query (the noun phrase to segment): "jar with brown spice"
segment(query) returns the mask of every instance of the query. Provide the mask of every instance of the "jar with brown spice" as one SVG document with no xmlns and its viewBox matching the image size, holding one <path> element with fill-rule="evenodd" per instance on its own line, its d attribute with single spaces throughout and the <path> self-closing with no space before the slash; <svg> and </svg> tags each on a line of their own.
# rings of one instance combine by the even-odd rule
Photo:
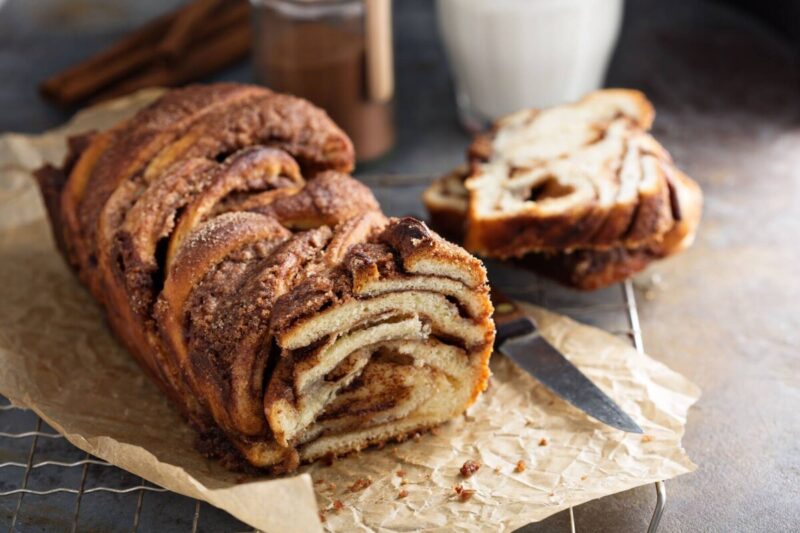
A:
<svg viewBox="0 0 800 533">
<path fill-rule="evenodd" d="M 290 93 L 307 99 L 324 109 L 351 136 L 359 161 L 372 160 L 385 154 L 394 145 L 395 133 L 392 104 L 394 91 L 391 21 L 391 0 L 251 0 L 255 19 L 255 34 L 254 57 L 256 78 L 262 84 L 277 91 Z"/>
</svg>

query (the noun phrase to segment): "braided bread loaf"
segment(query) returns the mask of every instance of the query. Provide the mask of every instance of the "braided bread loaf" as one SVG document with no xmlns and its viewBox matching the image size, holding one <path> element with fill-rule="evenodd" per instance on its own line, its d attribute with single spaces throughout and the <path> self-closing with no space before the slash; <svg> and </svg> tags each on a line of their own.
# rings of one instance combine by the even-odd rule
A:
<svg viewBox="0 0 800 533">
<path fill-rule="evenodd" d="M 173 90 L 129 120 L 108 131 L 73 139 L 64 168 L 47 167 L 37 173 L 59 247 L 97 300 L 105 306 L 111 328 L 200 433 L 202 449 L 234 466 L 250 465 L 282 472 L 329 454 L 341 454 L 437 425 L 464 411 L 486 386 L 494 331 L 485 272 L 479 260 L 439 237 L 416 219 L 386 219 L 369 189 L 347 175 L 354 165 L 351 141 L 322 111 L 303 100 L 252 86 L 220 84 Z"/>
<path fill-rule="evenodd" d="M 654 117 L 653 107 L 640 92 L 628 90 L 604 90 L 591 93 L 576 103 L 542 110 L 526 110 L 500 119 L 490 134 L 477 137 L 469 150 L 469 166 L 457 169 L 436 181 L 422 196 L 432 218 L 434 227 L 464 240 L 466 248 L 486 257 L 521 258 L 524 264 L 576 287 L 592 290 L 620 280 L 644 268 L 651 261 L 677 252 L 691 245 L 700 217 L 702 195 L 698 185 L 674 166 L 667 152 L 648 132 Z"/>
</svg>

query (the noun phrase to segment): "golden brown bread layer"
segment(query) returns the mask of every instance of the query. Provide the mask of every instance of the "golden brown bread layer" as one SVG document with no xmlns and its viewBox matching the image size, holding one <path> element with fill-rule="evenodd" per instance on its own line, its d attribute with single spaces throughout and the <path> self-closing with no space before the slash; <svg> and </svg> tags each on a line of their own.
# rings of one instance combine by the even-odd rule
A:
<svg viewBox="0 0 800 533">
<path fill-rule="evenodd" d="M 370 190 L 346 174 L 354 166 L 351 142 L 322 111 L 304 101 L 256 87 L 222 84 L 173 90 L 129 120 L 108 131 L 75 138 L 63 168 L 44 167 L 38 174 L 57 242 L 78 275 L 105 308 L 112 329 L 200 433 L 204 452 L 225 458 L 226 464 L 285 470 L 326 455 L 342 454 L 440 424 L 462 412 L 486 386 L 494 331 L 485 272 L 480 262 L 458 247 L 442 240 L 418 220 L 385 218 Z"/>
<path fill-rule="evenodd" d="M 501 119 L 490 134 L 477 137 L 469 149 L 469 164 L 439 179 L 422 195 L 435 229 L 464 242 L 467 248 L 486 257 L 511 258 L 569 285 L 583 289 L 596 289 L 621 280 L 645 268 L 651 261 L 671 255 L 690 246 L 701 216 L 702 194 L 696 183 L 674 167 L 668 153 L 647 132 L 655 115 L 649 102 L 637 91 L 605 90 L 591 93 L 576 103 L 543 110 L 526 110 Z"/>
</svg>

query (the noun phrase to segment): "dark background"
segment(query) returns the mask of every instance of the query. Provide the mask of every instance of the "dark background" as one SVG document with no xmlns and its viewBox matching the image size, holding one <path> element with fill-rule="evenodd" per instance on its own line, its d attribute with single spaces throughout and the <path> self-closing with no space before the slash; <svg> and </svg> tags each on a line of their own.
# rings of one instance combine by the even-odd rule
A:
<svg viewBox="0 0 800 533">
<path fill-rule="evenodd" d="M 659 111 L 653 132 L 672 153 L 677 164 L 700 182 L 706 196 L 703 224 L 694 249 L 650 269 L 636 280 L 646 351 L 699 384 L 705 393 L 691 413 L 684 444 L 699 470 L 668 483 L 668 504 L 661 531 L 795 531 L 800 529 L 800 332 L 800 145 L 800 7 L 796 1 L 773 1 L 628 0 L 621 38 L 609 71 L 607 85 L 638 88 L 646 92 Z M 11 0 L 0 10 L 0 131 L 38 132 L 61 123 L 71 114 L 43 103 L 35 89 L 40 80 L 108 44 L 147 19 L 179 3 L 175 1 Z M 458 127 L 450 82 L 430 0 L 397 0 L 395 10 L 399 144 L 388 157 L 359 169 L 359 175 L 411 174 L 433 176 L 460 162 L 469 139 Z M 644 531 L 654 503 L 653 487 L 644 487 L 576 508 L 577 531 Z M 568 516 L 564 513 L 529 528 L 533 531 L 568 531 Z M 244 63 L 219 75 L 216 79 L 252 80 L 249 64 Z M 221 530 L 232 526 L 220 518 Z M 71 499 L 63 512 L 72 513 Z"/>
</svg>

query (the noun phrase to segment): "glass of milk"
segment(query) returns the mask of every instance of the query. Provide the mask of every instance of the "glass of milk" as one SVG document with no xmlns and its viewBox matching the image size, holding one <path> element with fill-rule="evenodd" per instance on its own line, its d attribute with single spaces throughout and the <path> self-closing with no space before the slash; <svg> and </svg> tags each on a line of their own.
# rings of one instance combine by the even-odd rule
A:
<svg viewBox="0 0 800 533">
<path fill-rule="evenodd" d="M 619 33 L 624 0 L 437 0 L 438 20 L 446 51 L 454 78 L 460 118 L 465 127 L 474 131 L 483 129 L 499 117 L 525 108 L 549 106 L 578 99 L 585 93 L 602 86 L 609 60 Z"/>
</svg>

